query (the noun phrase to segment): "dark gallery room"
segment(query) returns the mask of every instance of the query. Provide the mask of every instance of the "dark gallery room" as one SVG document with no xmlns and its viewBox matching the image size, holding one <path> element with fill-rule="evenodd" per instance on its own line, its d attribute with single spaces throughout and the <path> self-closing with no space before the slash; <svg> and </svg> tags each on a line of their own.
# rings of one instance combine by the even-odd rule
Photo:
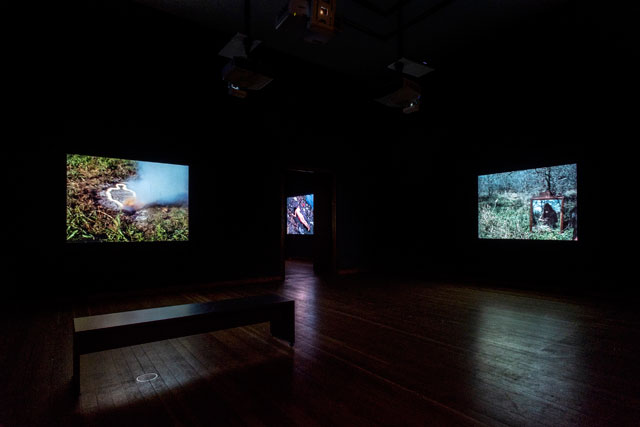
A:
<svg viewBox="0 0 640 427">
<path fill-rule="evenodd" d="M 632 229 L 633 145 L 639 27 L 632 22 L 638 11 L 590 1 L 346 0 L 71 0 L 61 3 L 32 1 L 3 7 L 5 89 L 4 135 L 5 277 L 0 286 L 0 426 L 288 426 L 340 425 L 638 426 L 640 418 L 640 311 L 631 268 L 635 261 Z"/>
</svg>

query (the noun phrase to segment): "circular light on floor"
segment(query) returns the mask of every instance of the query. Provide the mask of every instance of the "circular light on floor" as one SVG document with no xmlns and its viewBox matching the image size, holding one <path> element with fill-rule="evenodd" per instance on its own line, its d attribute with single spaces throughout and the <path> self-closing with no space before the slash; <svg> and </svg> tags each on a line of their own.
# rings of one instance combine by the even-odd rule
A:
<svg viewBox="0 0 640 427">
<path fill-rule="evenodd" d="M 152 381 L 158 378 L 158 374 L 154 373 L 148 373 L 138 376 L 136 379 L 137 382 L 147 382 Z"/>
</svg>

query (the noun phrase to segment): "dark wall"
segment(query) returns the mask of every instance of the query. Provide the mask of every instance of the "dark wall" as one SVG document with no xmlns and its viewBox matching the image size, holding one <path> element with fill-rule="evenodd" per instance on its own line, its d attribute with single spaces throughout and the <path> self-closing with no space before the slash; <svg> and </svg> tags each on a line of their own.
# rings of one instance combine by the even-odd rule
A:
<svg viewBox="0 0 640 427">
<path fill-rule="evenodd" d="M 29 151 L 18 153 L 25 166 L 18 172 L 27 191 L 20 195 L 22 211 L 16 222 L 20 224 L 16 239 L 17 263 L 23 279 L 36 282 L 39 288 L 73 293 L 80 292 L 113 291 L 125 288 L 143 288 L 169 284 L 175 285 L 257 277 L 279 277 L 281 273 L 280 258 L 280 209 L 282 172 L 276 156 L 269 147 L 252 146 L 250 156 L 245 153 L 246 146 L 231 144 L 222 148 L 204 143 L 202 139 L 213 140 L 216 136 L 203 129 L 169 128 L 154 120 L 154 128 L 131 123 L 95 121 L 63 121 L 60 128 L 47 128 L 41 136 L 42 142 L 29 146 Z M 66 152 L 185 164 L 190 165 L 190 241 L 177 243 L 65 243 L 65 172 Z"/>
<path fill-rule="evenodd" d="M 218 77 L 224 63 L 215 54 L 229 37 L 129 2 L 93 2 L 45 6 L 38 15 L 22 10 L 25 48 L 13 47 L 10 56 L 19 67 L 9 78 L 11 160 L 7 182 L 17 183 L 16 203 L 8 208 L 16 226 L 9 227 L 14 291 L 76 292 L 233 278 L 281 275 L 283 179 L 286 169 L 329 170 L 336 180 L 336 240 L 338 269 L 367 269 L 449 278 L 462 277 L 498 279 L 513 283 L 527 281 L 530 270 L 549 268 L 560 282 L 576 287 L 584 282 L 605 281 L 603 272 L 611 271 L 608 238 L 612 215 L 602 207 L 602 197 L 625 184 L 615 163 L 628 158 L 623 129 L 630 112 L 620 112 L 613 94 L 630 93 L 626 83 L 636 64 L 625 52 L 628 47 L 598 23 L 596 9 L 576 12 L 572 1 L 559 15 L 539 16 L 483 45 L 469 45 L 466 51 L 442 57 L 438 69 L 427 77 L 421 112 L 407 116 L 371 102 L 364 86 L 272 51 L 281 73 L 266 89 L 243 101 L 228 97 Z M 191 240 L 188 244 L 108 245 L 65 245 L 64 235 L 64 160 L 68 152 L 190 164 Z M 477 240 L 476 174 L 572 162 L 579 163 L 580 242 L 566 246 L 536 242 L 481 242 Z M 593 57 L 591 48 L 608 61 L 608 67 L 584 67 Z M 120 264 L 122 280 L 103 274 L 105 264 Z M 53 278 L 64 284 L 52 286 Z"/>
<path fill-rule="evenodd" d="M 34 33 L 25 35 L 25 49 L 14 52 L 21 69 L 16 73 L 9 100 L 15 104 L 15 120 L 11 120 L 11 157 L 9 176 L 22 184 L 15 205 L 21 207 L 11 231 L 12 288 L 8 292 L 53 294 L 106 291 L 257 277 L 278 277 L 282 276 L 281 211 L 283 200 L 283 174 L 290 164 L 332 168 L 333 150 L 318 150 L 324 132 L 309 132 L 308 117 L 326 106 L 314 103 L 314 93 L 326 90 L 323 85 L 301 94 L 297 89 L 313 73 L 297 72 L 290 59 L 274 53 L 283 70 L 282 77 L 260 93 L 255 93 L 245 102 L 228 96 L 219 73 L 225 61 L 214 54 L 227 42 L 228 36 L 130 2 L 73 2 L 57 7 L 45 6 L 39 12 L 19 11 Z M 64 242 L 65 156 L 68 152 L 184 164 L 190 165 L 190 241 L 186 243 L 69 245 Z M 105 267 L 112 265 L 118 272 L 114 277 L 105 272 Z"/>
<path fill-rule="evenodd" d="M 528 144 L 484 144 L 475 148 L 463 147 L 435 150 L 419 161 L 400 153 L 395 161 L 399 163 L 381 187 L 381 196 L 388 202 L 376 214 L 377 231 L 376 264 L 386 266 L 391 270 L 424 274 L 445 278 L 478 278 L 493 279 L 514 283 L 525 283 L 536 278 L 533 271 L 544 271 L 558 280 L 549 280 L 555 284 L 587 279 L 587 286 L 598 280 L 606 258 L 601 245 L 603 212 L 599 195 L 604 189 L 602 171 L 597 152 L 580 145 L 557 142 L 552 145 L 553 150 L 531 151 Z M 578 193 L 580 240 L 575 242 L 510 241 L 478 240 L 477 175 L 483 174 L 561 164 L 578 163 Z M 547 141 L 554 138 L 553 134 L 536 139 Z"/>
<path fill-rule="evenodd" d="M 607 27 L 613 21 L 601 20 L 596 10 L 583 4 L 567 3 L 565 8 L 552 14 L 537 16 L 493 39 L 469 45 L 466 54 L 450 59 L 424 80 L 426 88 L 420 114 L 406 117 L 389 117 L 383 121 L 388 128 L 377 130 L 371 140 L 385 141 L 378 153 L 368 157 L 368 165 L 362 169 L 372 171 L 365 190 L 371 207 L 365 246 L 371 248 L 371 265 L 384 270 L 446 279 L 497 280 L 510 286 L 524 284 L 535 287 L 568 288 L 575 290 L 590 288 L 630 290 L 631 286 L 620 278 L 628 257 L 619 238 L 625 234 L 612 218 L 621 206 L 612 200 L 627 200 L 633 161 L 626 143 L 625 129 L 629 129 L 628 112 L 620 102 L 631 89 L 630 69 L 637 69 L 637 62 L 631 53 L 624 29 Z M 476 176 L 480 174 L 568 163 L 579 164 L 580 242 L 527 242 L 481 241 L 477 239 Z M 606 65 L 590 68 L 594 50 L 608 60 Z M 537 278 L 540 271 L 547 272 L 543 283 Z"/>
</svg>

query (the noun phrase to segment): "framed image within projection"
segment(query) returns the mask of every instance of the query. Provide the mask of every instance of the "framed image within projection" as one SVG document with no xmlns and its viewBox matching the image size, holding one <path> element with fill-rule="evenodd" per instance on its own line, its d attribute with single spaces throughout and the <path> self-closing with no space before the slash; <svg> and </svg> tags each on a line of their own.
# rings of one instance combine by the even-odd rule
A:
<svg viewBox="0 0 640 427">
<path fill-rule="evenodd" d="M 189 241 L 189 211 L 188 202 L 189 166 L 81 155 L 67 155 L 66 238 L 67 242 L 135 242 L 158 241 Z"/>
<path fill-rule="evenodd" d="M 483 239 L 567 240 L 578 240 L 577 203 L 577 164 L 561 165 L 478 176 L 478 238 Z"/>
<path fill-rule="evenodd" d="M 314 213 L 313 209 L 314 205 L 314 194 L 308 194 L 306 195 L 296 196 L 287 198 L 287 234 L 299 234 L 310 235 L 314 234 Z"/>
</svg>

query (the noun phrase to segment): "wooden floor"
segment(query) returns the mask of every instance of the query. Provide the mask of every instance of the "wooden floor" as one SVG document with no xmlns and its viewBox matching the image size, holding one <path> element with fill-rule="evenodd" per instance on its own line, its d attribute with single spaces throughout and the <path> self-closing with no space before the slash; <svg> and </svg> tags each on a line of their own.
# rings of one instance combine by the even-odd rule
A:
<svg viewBox="0 0 640 427">
<path fill-rule="evenodd" d="M 49 426 L 92 425 L 100 426 L 323 425 L 387 425 L 640 426 L 640 315 L 609 302 L 455 284 L 445 284 L 362 276 L 347 276 L 326 281 L 313 276 L 311 265 L 289 263 L 286 282 L 213 287 L 187 292 L 162 292 L 104 297 L 59 304 L 52 309 L 18 310 L 3 313 L 0 326 L 0 426 Z M 221 331 L 81 356 L 81 396 L 76 400 L 70 390 L 72 367 L 72 317 L 257 294 L 269 292 L 296 299 L 296 344 L 294 348 L 270 336 L 267 324 Z M 158 373 L 158 380 L 144 383 L 135 382 L 142 373 Z"/>
</svg>

